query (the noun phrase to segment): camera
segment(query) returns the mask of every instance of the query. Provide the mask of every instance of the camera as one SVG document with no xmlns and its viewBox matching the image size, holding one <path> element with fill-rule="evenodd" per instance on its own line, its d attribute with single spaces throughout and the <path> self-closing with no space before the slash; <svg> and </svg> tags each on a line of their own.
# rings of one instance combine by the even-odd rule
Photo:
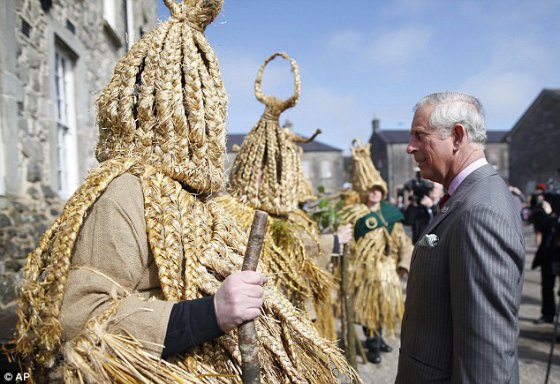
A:
<svg viewBox="0 0 560 384">
<path fill-rule="evenodd" d="M 548 202 L 549 203 L 551 207 L 553 212 L 560 216 L 560 193 L 557 191 L 548 191 L 543 194 L 544 198 L 544 200 Z"/>
<path fill-rule="evenodd" d="M 427 195 L 434 186 L 434 185 L 431 181 L 421 178 L 420 171 L 417 167 L 415 170 L 415 178 L 409 181 L 404 185 L 404 189 L 412 192 L 415 197 L 417 201 L 420 201 L 423 197 Z"/>
</svg>

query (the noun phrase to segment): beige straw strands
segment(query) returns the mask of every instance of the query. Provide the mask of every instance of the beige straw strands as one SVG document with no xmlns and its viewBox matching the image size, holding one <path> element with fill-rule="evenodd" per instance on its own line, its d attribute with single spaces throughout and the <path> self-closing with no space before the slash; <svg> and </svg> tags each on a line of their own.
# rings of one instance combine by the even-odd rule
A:
<svg viewBox="0 0 560 384">
<path fill-rule="evenodd" d="M 247 135 L 238 152 L 232 168 L 229 190 L 232 196 L 223 196 L 218 199 L 238 220 L 247 233 L 250 228 L 253 209 L 266 210 L 270 215 L 263 256 L 261 260 L 274 275 L 273 281 L 290 299 L 295 306 L 304 310 L 309 298 L 313 298 L 313 304 L 317 317 L 315 324 L 321 335 L 332 340 L 336 337 L 332 307 L 331 290 L 334 284 L 332 275 L 319 267 L 314 260 L 322 250 L 319 244 L 319 232 L 316 224 L 310 220 L 303 222 L 294 219 L 293 213 L 300 212 L 305 218 L 305 213 L 298 208 L 298 202 L 312 197 L 312 190 L 306 189 L 305 181 L 301 163 L 302 150 L 301 145 L 314 139 L 321 131 L 317 131 L 309 140 L 297 135 L 288 128 L 281 129 L 278 116 L 286 109 L 295 105 L 298 101 L 300 88 L 299 70 L 296 61 L 284 53 L 275 53 L 268 57 L 259 69 L 255 83 L 255 94 L 258 100 L 265 104 L 265 111 L 256 125 Z M 289 61 L 294 75 L 295 92 L 293 96 L 284 101 L 272 96 L 262 94 L 261 85 L 264 70 L 269 61 L 279 57 Z M 310 251 L 306 244 L 310 242 L 314 245 Z"/>
<path fill-rule="evenodd" d="M 167 175 L 200 193 L 218 191 L 224 186 L 225 122 L 227 107 L 227 96 L 223 86 L 216 56 L 206 40 L 203 30 L 217 15 L 221 7 L 221 0 L 191 0 L 180 4 L 167 0 L 166 4 L 170 7 L 172 17 L 138 42 L 133 47 L 117 64 L 113 78 L 98 99 L 100 138 L 96 151 L 99 162 L 116 157 L 139 158 L 163 170 Z"/>
<path fill-rule="evenodd" d="M 302 203 L 316 200 L 317 198 L 313 191 L 312 183 L 303 172 L 302 161 L 303 149 L 301 145 L 313 141 L 318 135 L 322 133 L 318 128 L 315 133 L 309 138 L 305 138 L 296 134 L 289 128 L 286 127 L 281 130 L 287 142 L 286 148 L 287 156 L 291 157 L 290 163 L 293 163 L 295 169 L 292 171 L 296 173 L 297 190 L 296 193 L 297 202 Z"/>
<path fill-rule="evenodd" d="M 371 144 L 365 144 L 355 138 L 352 143 L 351 151 L 353 160 L 353 165 L 352 188 L 359 193 L 363 202 L 367 198 L 367 194 L 370 188 L 377 186 L 381 188 L 383 192 L 383 196 L 387 196 L 387 185 L 373 163 L 371 156 Z"/>
<path fill-rule="evenodd" d="M 396 272 L 400 241 L 403 241 L 400 233 L 404 231 L 401 223 L 396 223 L 391 235 L 385 226 L 372 230 L 358 240 L 349 242 L 350 249 L 349 286 L 354 304 L 355 321 L 374 331 L 381 327 L 389 334 L 393 333 L 395 325 L 402 317 L 404 311 L 402 291 L 399 278 Z M 381 187 L 384 197 L 387 193 L 387 186 L 372 161 L 370 149 L 371 145 L 354 140 L 351 150 L 353 158 L 353 189 L 359 194 L 361 201 L 344 207 L 341 213 L 341 222 L 355 224 L 361 218 L 371 212 L 366 203 L 369 189 L 375 186 Z"/>
<path fill-rule="evenodd" d="M 67 203 L 61 215 L 42 237 L 37 248 L 29 254 L 23 273 L 15 351 L 37 381 L 50 382 L 56 380 L 75 383 L 223 383 L 240 382 L 241 363 L 236 330 L 165 362 L 147 352 L 134 335 L 109 329 L 120 303 L 127 296 L 115 297 L 109 309 L 99 316 L 90 319 L 83 330 L 71 340 L 63 340 L 60 314 L 75 244 L 88 212 L 114 179 L 126 173 L 134 175 L 141 181 L 148 242 L 156 264 L 162 290 L 153 298 L 176 302 L 214 294 L 224 279 L 233 272 L 240 271 L 247 237 L 238 224 L 215 200 L 207 200 L 206 195 L 222 188 L 224 176 L 226 96 L 216 58 L 204 35 L 204 30 L 218 14 L 222 4 L 222 0 L 187 0 L 181 3 L 165 0 L 171 11 L 171 18 L 146 35 L 118 62 L 112 79 L 98 99 L 98 122 L 100 134 L 97 156 L 101 164 L 93 170 Z M 307 319 L 273 286 L 265 286 L 262 314 L 256 321 L 263 383 L 337 383 L 336 369 L 353 380 L 359 380 L 343 358 L 335 344 L 320 337 Z"/>
<path fill-rule="evenodd" d="M 287 155 L 287 143 L 283 136 L 279 122 L 279 116 L 285 110 L 295 105 L 299 99 L 300 87 L 299 69 L 296 62 L 285 53 L 275 53 L 267 59 L 259 69 L 255 83 L 255 94 L 258 100 L 265 104 L 265 111 L 257 124 L 247 135 L 234 161 L 230 176 L 230 193 L 244 203 L 248 203 L 251 207 L 263 210 L 271 214 L 282 214 L 297 209 L 296 180 L 297 174 L 294 170 L 296 166 L 293 162 L 293 158 Z M 294 76 L 294 94 L 286 100 L 281 100 L 273 96 L 268 96 L 263 93 L 261 87 L 263 73 L 266 66 L 269 62 L 278 57 L 282 57 L 290 62 Z"/>
</svg>

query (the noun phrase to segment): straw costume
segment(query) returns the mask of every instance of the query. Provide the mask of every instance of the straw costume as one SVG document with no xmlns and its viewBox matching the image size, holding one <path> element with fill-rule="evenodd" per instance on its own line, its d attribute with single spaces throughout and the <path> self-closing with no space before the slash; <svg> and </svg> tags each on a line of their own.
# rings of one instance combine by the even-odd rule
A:
<svg viewBox="0 0 560 384">
<path fill-rule="evenodd" d="M 312 307 L 316 313 L 315 326 L 323 336 L 334 339 L 335 334 L 331 292 L 333 281 L 332 275 L 316 263 L 315 258 L 326 253 L 330 261 L 334 240 L 332 236 L 321 238 L 317 227 L 298 206 L 299 199 L 301 195 L 301 179 L 303 175 L 301 164 L 302 149 L 299 144 L 306 140 L 279 126 L 279 116 L 285 110 L 295 105 L 299 99 L 300 81 L 297 63 L 285 53 L 275 53 L 268 58 L 259 69 L 255 85 L 255 94 L 258 100 L 265 104 L 265 110 L 259 121 L 247 135 L 234 161 L 230 175 L 230 196 L 219 197 L 219 201 L 237 218 L 247 232 L 250 230 L 251 218 L 255 209 L 264 210 L 270 214 L 267 235 L 265 239 L 262 261 L 273 274 L 273 281 L 290 299 L 293 304 L 303 310 L 309 298 L 313 299 Z M 267 64 L 277 56 L 290 61 L 294 76 L 295 94 L 286 100 L 280 100 L 273 96 L 264 95 L 261 88 L 262 75 Z"/>
<path fill-rule="evenodd" d="M 293 162 L 295 166 L 295 172 L 297 172 L 297 188 L 296 195 L 298 206 L 307 202 L 317 201 L 317 197 L 314 192 L 311 180 L 304 174 L 302 164 L 303 149 L 300 145 L 309 143 L 315 139 L 318 135 L 322 133 L 318 128 L 313 135 L 309 138 L 302 137 L 294 133 L 291 129 L 291 124 L 287 124 L 282 128 L 282 133 L 287 142 L 287 151 L 292 158 L 293 156 Z"/>
<path fill-rule="evenodd" d="M 392 334 L 396 322 L 401 319 L 403 312 L 402 288 L 396 271 L 398 266 L 409 270 L 412 245 L 405 233 L 402 222 L 404 218 L 398 209 L 383 201 L 377 211 L 371 211 L 367 204 L 369 190 L 374 187 L 380 188 L 385 198 L 387 194 L 387 186 L 372 162 L 370 151 L 370 144 L 365 145 L 354 141 L 352 152 L 354 166 L 352 184 L 355 193 L 359 196 L 360 202 L 345 207 L 341 213 L 342 222 L 354 223 L 354 239 L 351 243 L 351 262 L 349 272 L 350 291 L 354 301 L 355 320 L 370 330 L 386 329 Z"/>
<path fill-rule="evenodd" d="M 288 213 L 288 223 L 294 224 L 299 230 L 299 239 L 305 248 L 305 254 L 315 264 L 324 271 L 329 270 L 333 253 L 337 253 L 334 236 L 330 234 L 321 234 L 317 224 L 299 205 L 316 199 L 311 182 L 303 172 L 302 161 L 303 150 L 301 145 L 312 141 L 322 131 L 318 130 L 309 138 L 305 138 L 294 133 L 291 129 L 286 127 L 282 131 L 287 143 L 287 152 L 294 157 L 293 162 L 296 166 L 297 178 L 296 196 L 298 203 L 298 209 Z M 307 301 L 307 308 L 314 320 L 314 324 L 320 334 L 329 339 L 333 340 L 337 338 L 334 320 L 334 313 L 331 293 L 324 297 L 324 292 L 316 293 L 312 286 L 313 301 Z M 316 279 L 323 274 L 317 276 L 312 269 L 308 279 Z M 324 288 L 331 291 L 334 283 Z M 321 286 L 317 286 L 316 290 L 322 289 Z"/>
<path fill-rule="evenodd" d="M 220 12 L 221 0 L 189 0 L 182 3 L 166 0 L 172 17 L 143 37 L 118 63 L 111 81 L 98 98 L 98 121 L 100 137 L 96 152 L 100 165 L 93 170 L 67 203 L 62 214 L 42 237 L 38 246 L 28 257 L 22 283 L 15 351 L 37 381 L 54 381 L 100 383 L 172 382 L 189 383 L 223 383 L 240 382 L 240 356 L 237 334 L 235 330 L 165 360 L 160 359 L 169 315 L 174 303 L 207 297 L 214 294 L 227 276 L 241 268 L 247 237 L 232 217 L 208 195 L 223 188 L 224 176 L 226 97 L 216 57 L 202 33 Z M 264 286 L 262 315 L 255 320 L 258 337 L 262 380 L 266 383 L 336 383 L 332 367 L 355 379 L 355 375 L 334 345 L 320 337 L 310 323 L 274 287 Z"/>
</svg>

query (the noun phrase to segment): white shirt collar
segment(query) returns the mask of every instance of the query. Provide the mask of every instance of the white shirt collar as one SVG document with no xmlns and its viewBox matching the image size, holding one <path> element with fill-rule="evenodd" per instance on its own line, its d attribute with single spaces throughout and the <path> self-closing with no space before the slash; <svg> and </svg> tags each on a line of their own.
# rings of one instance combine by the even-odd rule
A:
<svg viewBox="0 0 560 384">
<path fill-rule="evenodd" d="M 489 163 L 487 161 L 484 157 L 473 162 L 463 169 L 451 182 L 447 192 L 451 196 L 456 191 L 459 186 L 464 180 L 465 178 L 477 169 Z"/>
</svg>

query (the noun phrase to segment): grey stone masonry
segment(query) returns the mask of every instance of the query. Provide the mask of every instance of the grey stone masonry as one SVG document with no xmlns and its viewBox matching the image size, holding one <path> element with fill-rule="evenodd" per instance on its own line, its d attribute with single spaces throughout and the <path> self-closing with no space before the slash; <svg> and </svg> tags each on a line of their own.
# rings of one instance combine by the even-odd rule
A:
<svg viewBox="0 0 560 384">
<path fill-rule="evenodd" d="M 88 1 L 66 0 L 43 1 L 39 0 L 1 0 L 0 5 L 0 308 L 12 307 L 15 299 L 13 285 L 17 280 L 27 254 L 36 244 L 42 232 L 52 224 L 67 199 L 79 183 L 96 164 L 94 149 L 97 139 L 97 129 L 95 119 L 95 102 L 98 92 L 110 81 L 116 61 L 123 56 L 132 43 L 154 27 L 156 22 L 156 0 L 92 0 Z"/>
<path fill-rule="evenodd" d="M 512 184 L 518 187 L 527 194 L 532 193 L 538 183 L 549 183 L 560 190 L 560 151 L 558 147 L 560 143 L 560 89 L 543 89 L 512 129 L 507 138 L 510 156 L 510 180 Z"/>
</svg>

